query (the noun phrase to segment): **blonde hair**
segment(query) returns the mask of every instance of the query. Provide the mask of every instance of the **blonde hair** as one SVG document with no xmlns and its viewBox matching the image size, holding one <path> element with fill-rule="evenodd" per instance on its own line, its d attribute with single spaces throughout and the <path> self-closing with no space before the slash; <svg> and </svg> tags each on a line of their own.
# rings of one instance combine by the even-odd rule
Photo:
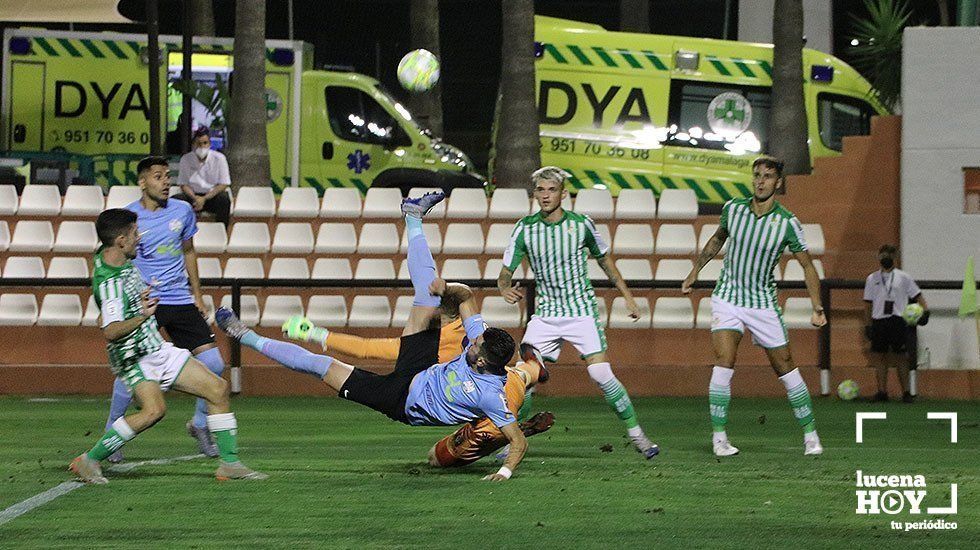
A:
<svg viewBox="0 0 980 550">
<path fill-rule="evenodd" d="M 532 189 L 540 180 L 547 180 L 554 181 L 560 184 L 564 188 L 565 180 L 572 176 L 567 172 L 558 167 L 552 166 L 545 166 L 534 171 L 531 175 L 531 179 Z"/>
</svg>

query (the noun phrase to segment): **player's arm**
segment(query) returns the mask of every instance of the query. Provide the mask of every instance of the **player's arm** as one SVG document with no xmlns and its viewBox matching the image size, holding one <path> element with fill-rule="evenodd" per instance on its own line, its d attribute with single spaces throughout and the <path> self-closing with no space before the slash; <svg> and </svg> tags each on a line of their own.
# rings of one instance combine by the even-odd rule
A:
<svg viewBox="0 0 980 550">
<path fill-rule="evenodd" d="M 695 281 L 700 270 L 712 259 L 718 254 L 727 240 L 729 235 L 727 228 L 723 224 L 719 224 L 718 228 L 699 253 L 692 270 L 682 283 L 681 289 L 684 294 L 689 294 Z"/>
<path fill-rule="evenodd" d="M 483 480 L 496 481 L 503 481 L 509 479 L 523 458 L 528 446 L 527 440 L 516 421 L 499 428 L 504 435 L 508 440 L 510 448 L 507 458 L 503 466 L 495 473 L 484 477 Z"/>
<path fill-rule="evenodd" d="M 150 289 L 144 289 L 140 295 L 142 308 L 140 314 L 127 319 L 123 317 L 123 297 L 107 299 L 102 302 L 101 310 L 103 321 L 102 333 L 107 341 L 116 341 L 126 336 L 135 330 L 144 322 L 154 315 L 159 298 L 149 298 Z"/>
<path fill-rule="evenodd" d="M 507 302 L 512 304 L 521 301 L 524 297 L 524 290 L 520 288 L 520 283 L 514 284 L 513 279 L 514 271 L 506 266 L 503 266 L 497 280 L 497 285 L 501 295 Z"/>
<path fill-rule="evenodd" d="M 820 327 L 826 324 L 826 316 L 821 302 L 820 293 L 820 285 L 819 276 L 813 264 L 811 256 L 807 250 L 801 250 L 792 254 L 801 265 L 803 269 L 806 288 L 810 297 L 813 310 L 811 321 L 812 326 Z"/>
<path fill-rule="evenodd" d="M 497 281 L 497 285 L 502 297 L 509 303 L 516 303 L 524 299 L 524 290 L 517 285 L 513 285 L 513 275 L 527 253 L 527 249 L 524 237 L 524 224 L 522 220 L 516 223 L 509 242 L 502 259 L 502 268 Z"/>
<path fill-rule="evenodd" d="M 450 299 L 459 304 L 459 315 L 468 338 L 472 341 L 484 331 L 485 324 L 479 311 L 473 292 L 468 286 L 458 283 L 448 283 L 440 278 L 436 278 L 430 286 L 430 294 Z"/>
<path fill-rule="evenodd" d="M 598 257 L 596 259 L 600 267 L 606 274 L 609 279 L 623 296 L 626 302 L 626 306 L 629 313 L 629 317 L 635 321 L 639 319 L 640 315 L 639 309 L 631 292 L 621 274 L 612 259 L 610 254 L 606 254 Z"/>
<path fill-rule="evenodd" d="M 923 326 L 928 323 L 931 313 L 920 289 L 917 284 L 913 279 L 909 278 L 907 291 L 908 295 L 912 297 L 911 299 L 923 308 L 923 313 L 917 324 Z"/>
<path fill-rule="evenodd" d="M 201 289 L 197 261 L 197 255 L 193 243 L 193 239 L 190 238 L 183 241 L 182 246 L 185 264 L 185 268 L 187 272 L 190 289 L 196 305 L 202 316 L 207 317 L 207 310 L 202 298 Z"/>
</svg>

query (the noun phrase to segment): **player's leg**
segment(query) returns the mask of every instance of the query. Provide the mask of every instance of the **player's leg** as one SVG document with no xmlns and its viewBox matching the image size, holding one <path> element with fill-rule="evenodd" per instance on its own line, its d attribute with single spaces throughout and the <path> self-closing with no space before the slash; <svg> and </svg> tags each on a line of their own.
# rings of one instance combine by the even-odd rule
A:
<svg viewBox="0 0 980 550">
<path fill-rule="evenodd" d="M 555 325 L 556 319 L 533 316 L 526 327 L 520 346 L 522 361 L 526 361 L 524 354 L 539 355 L 542 367 L 545 361 L 555 364 L 560 356 L 562 339 L 559 328 Z M 529 417 L 532 410 L 534 387 L 530 386 L 526 391 L 523 403 L 519 411 L 518 420 L 523 421 Z"/>
<path fill-rule="evenodd" d="M 872 401 L 888 401 L 887 384 L 888 372 L 890 360 L 890 340 L 888 336 L 887 324 L 887 320 L 873 320 L 871 326 L 870 355 L 871 361 L 876 373 L 877 391 Z"/>
<path fill-rule="evenodd" d="M 715 358 L 708 389 L 709 410 L 712 427 L 712 443 L 713 451 L 716 456 L 731 456 L 739 453 L 739 449 L 730 444 L 727 433 L 727 426 L 731 396 L 731 385 L 738 346 L 743 335 L 741 331 L 733 328 L 712 329 L 711 336 Z"/>
<path fill-rule="evenodd" d="M 407 336 L 440 326 L 440 316 L 439 307 L 441 300 L 439 296 L 432 295 L 429 291 L 430 286 L 436 278 L 436 266 L 428 246 L 422 227 L 422 217 L 436 204 L 445 198 L 444 193 L 430 193 L 419 198 L 413 199 L 407 198 L 403 200 L 401 208 L 404 215 L 408 242 L 407 255 L 408 268 L 414 291 L 413 305 L 401 336 Z"/>
<path fill-rule="evenodd" d="M 130 390 L 125 383 L 118 376 L 114 381 L 110 404 L 110 411 L 105 426 L 105 431 L 109 431 L 115 421 L 124 416 L 133 398 Z M 118 463 L 123 461 L 123 455 L 121 451 L 117 451 L 108 457 L 109 462 Z"/>
<path fill-rule="evenodd" d="M 323 350 L 360 359 L 379 359 L 393 361 L 397 358 L 400 342 L 398 338 L 368 338 L 331 331 L 325 328 L 316 326 L 307 318 L 300 316 L 292 316 L 283 323 L 282 328 L 283 335 L 290 339 L 319 344 Z"/>
<path fill-rule="evenodd" d="M 806 384 L 798 368 L 794 365 L 788 344 L 777 348 L 769 348 L 765 350 L 772 366 L 786 390 L 793 413 L 804 433 L 805 455 L 815 455 L 822 454 L 823 449 L 816 429 L 812 401 Z"/>
<path fill-rule="evenodd" d="M 607 403 L 626 426 L 628 435 L 635 448 L 649 459 L 659 454 L 659 446 L 650 441 L 639 424 L 633 405 L 626 389 L 613 373 L 604 351 L 584 357 L 589 375 L 601 390 Z"/>
</svg>

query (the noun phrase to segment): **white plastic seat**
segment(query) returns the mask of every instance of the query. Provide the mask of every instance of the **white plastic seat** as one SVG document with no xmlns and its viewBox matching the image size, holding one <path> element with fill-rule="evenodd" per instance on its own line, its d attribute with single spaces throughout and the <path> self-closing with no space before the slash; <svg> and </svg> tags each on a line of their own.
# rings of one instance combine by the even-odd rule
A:
<svg viewBox="0 0 980 550">
<path fill-rule="evenodd" d="M 50 221 L 42 221 L 20 220 L 16 225 L 8 248 L 10 252 L 47 252 L 52 249 L 54 242 L 54 234 L 53 227 Z"/>
<path fill-rule="evenodd" d="M 783 319 L 788 329 L 817 329 L 810 322 L 813 311 L 811 302 L 809 298 L 795 297 L 789 297 L 786 301 L 783 311 Z"/>
<path fill-rule="evenodd" d="M 701 229 L 698 240 L 698 249 L 699 251 L 704 249 L 708 242 L 718 229 L 719 225 L 717 224 L 705 224 Z M 728 248 L 729 240 L 726 240 L 721 249 L 717 255 L 720 256 L 726 254 Z"/>
<path fill-rule="evenodd" d="M 805 281 L 804 272 L 802 266 L 796 258 L 791 258 L 787 263 L 784 271 L 782 280 L 787 281 Z M 820 280 L 824 278 L 824 272 L 821 260 L 819 259 L 813 259 L 812 262 Z"/>
<path fill-rule="evenodd" d="M 483 280 L 497 280 L 498 278 L 503 264 L 501 258 L 493 258 L 488 260 L 483 273 Z M 524 279 L 524 269 L 522 265 L 518 265 L 515 270 L 512 278 L 515 280 Z"/>
<path fill-rule="evenodd" d="M 314 236 L 312 227 L 309 223 L 299 222 L 280 222 L 276 227 L 271 249 L 272 254 L 309 254 L 313 252 L 314 248 Z"/>
<path fill-rule="evenodd" d="M 394 265 L 390 259 L 359 259 L 355 272 L 354 279 L 386 279 L 395 280 L 395 275 Z"/>
<path fill-rule="evenodd" d="M 414 296 L 403 295 L 397 297 L 391 320 L 391 326 L 400 328 L 406 325 L 413 304 Z"/>
<path fill-rule="evenodd" d="M 698 212 L 698 206 L 696 194 L 692 189 L 664 189 L 661 193 L 658 205 L 658 219 L 664 219 L 675 220 L 696 219 Z"/>
<path fill-rule="evenodd" d="M 61 209 L 61 198 L 59 186 L 54 185 L 26 185 L 22 191 L 18 213 L 21 216 L 57 216 Z"/>
<path fill-rule="evenodd" d="M 822 255 L 825 251 L 825 242 L 824 233 L 821 224 L 809 223 L 811 224 L 803 224 L 803 228 L 806 241 L 809 251 L 811 255 Z"/>
<path fill-rule="evenodd" d="M 575 212 L 587 215 L 596 220 L 607 220 L 613 217 L 614 208 L 612 196 L 609 190 L 605 189 L 591 188 L 579 190 L 575 200 Z"/>
<path fill-rule="evenodd" d="M 690 255 L 694 253 L 696 248 L 696 238 L 693 226 L 688 224 L 662 224 L 659 229 L 656 241 L 656 254 L 661 255 Z"/>
<path fill-rule="evenodd" d="M 663 259 L 658 262 L 656 273 L 655 280 L 684 280 L 693 268 L 694 265 L 692 261 L 687 259 Z"/>
<path fill-rule="evenodd" d="M 274 279 L 310 279 L 310 271 L 306 258 L 285 258 L 277 257 L 272 260 L 267 278 Z"/>
<path fill-rule="evenodd" d="M 473 259 L 448 259 L 444 261 L 441 273 L 441 277 L 450 281 L 468 279 L 481 279 L 481 272 L 477 260 Z"/>
<path fill-rule="evenodd" d="M 515 226 L 513 223 L 493 223 L 489 228 L 486 239 L 485 254 L 501 255 L 509 245 L 511 236 Z"/>
<path fill-rule="evenodd" d="M 213 257 L 198 257 L 197 260 L 198 274 L 200 279 L 209 278 L 222 278 L 222 269 L 219 258 Z"/>
<path fill-rule="evenodd" d="M 94 221 L 62 221 L 59 226 L 53 248 L 53 252 L 91 252 L 95 251 L 99 243 Z"/>
<path fill-rule="evenodd" d="M 620 191 L 616 202 L 615 217 L 620 220 L 653 220 L 656 216 L 656 199 L 652 190 L 646 189 L 624 189 Z"/>
<path fill-rule="evenodd" d="M 345 300 L 343 296 L 333 295 L 316 295 L 309 298 L 306 316 L 316 325 L 327 327 L 342 327 L 346 325 L 348 313 Z"/>
<path fill-rule="evenodd" d="M 260 314 L 259 304 L 256 295 L 242 294 L 240 301 L 240 312 L 238 316 L 246 326 L 254 327 L 259 324 Z M 231 294 L 223 296 L 220 303 L 221 307 L 231 309 Z"/>
<path fill-rule="evenodd" d="M 74 294 L 49 294 L 43 297 L 39 315 L 37 319 L 37 325 L 42 326 L 76 326 L 80 325 L 83 315 L 83 311 L 81 301 L 78 295 Z"/>
<path fill-rule="evenodd" d="M 81 320 L 81 326 L 94 327 L 99 325 L 99 319 L 101 314 L 100 310 L 95 301 L 94 295 L 89 295 L 86 305 L 84 314 Z"/>
<path fill-rule="evenodd" d="M 276 205 L 275 198 L 272 188 L 268 186 L 256 187 L 240 187 L 235 198 L 234 217 L 239 218 L 258 217 L 265 218 L 275 216 Z"/>
<path fill-rule="evenodd" d="M 408 262 L 406 258 L 400 261 L 399 267 L 397 273 L 397 280 L 410 280 L 410 276 L 408 266 Z M 439 269 L 437 263 L 436 268 L 436 275 L 439 276 Z"/>
<path fill-rule="evenodd" d="M 80 257 L 55 257 L 51 259 L 47 272 L 47 278 L 51 279 L 56 278 L 89 278 L 88 259 Z"/>
<path fill-rule="evenodd" d="M 524 189 L 502 189 L 498 188 L 494 192 L 490 202 L 488 217 L 492 219 L 498 219 L 515 220 L 527 216 L 530 212 L 530 202 L 528 194 Z"/>
<path fill-rule="evenodd" d="M 446 217 L 452 219 L 483 219 L 487 217 L 488 205 L 486 194 L 483 189 L 477 188 L 458 188 L 453 190 L 449 198 L 446 213 Z"/>
<path fill-rule="evenodd" d="M 0 216 L 13 216 L 17 211 L 19 204 L 16 188 L 14 185 L 6 184 L 0 186 Z"/>
<path fill-rule="evenodd" d="M 597 260 L 593 258 L 589 258 L 587 261 L 587 272 L 588 276 L 591 281 L 601 281 L 608 280 L 608 276 L 599 264 Z"/>
<path fill-rule="evenodd" d="M 105 209 L 121 208 L 125 208 L 130 204 L 140 199 L 142 194 L 141 189 L 137 186 L 116 185 L 109 188 L 109 192 L 106 199 Z"/>
<path fill-rule="evenodd" d="M 358 254 L 394 254 L 399 251 L 398 236 L 397 230 L 394 223 L 365 223 L 362 227 L 360 233 L 357 250 Z"/>
<path fill-rule="evenodd" d="M 233 226 L 226 248 L 226 252 L 230 254 L 246 254 L 255 253 L 259 254 L 269 252 L 271 240 L 268 225 L 263 222 L 236 222 Z"/>
<path fill-rule="evenodd" d="M 696 318 L 695 327 L 699 329 L 710 329 L 712 321 L 711 297 L 703 297 L 699 300 Z"/>
<path fill-rule="evenodd" d="M 606 299 L 598 295 L 596 298 L 597 311 L 599 318 L 599 324 L 604 327 L 608 326 L 609 312 Z"/>
<path fill-rule="evenodd" d="M 299 295 L 273 295 L 266 298 L 264 306 L 261 313 L 261 319 L 258 326 L 267 327 L 280 327 L 289 318 L 293 316 L 304 316 L 304 311 L 303 304 Z"/>
<path fill-rule="evenodd" d="M 653 280 L 653 274 L 649 260 L 643 259 L 616 259 L 615 264 L 621 275 L 626 280 Z"/>
<path fill-rule="evenodd" d="M 444 200 L 435 205 L 424 217 L 428 220 L 433 220 L 445 218 L 447 207 L 447 203 L 448 199 L 444 199 Z M 408 197 L 411 198 L 417 198 L 427 193 L 434 192 L 441 192 L 441 188 L 426 188 L 414 187 L 409 190 Z"/>
<path fill-rule="evenodd" d="M 5 220 L 0 222 L 0 252 L 6 251 L 10 244 L 11 237 L 8 224 Z"/>
<path fill-rule="evenodd" d="M 105 200 L 101 187 L 90 185 L 72 185 L 67 188 L 65 195 L 61 211 L 61 216 L 88 216 L 95 217 L 104 210 Z"/>
<path fill-rule="evenodd" d="M 197 253 L 212 254 L 220 254 L 225 252 L 228 243 L 228 239 L 226 229 L 223 223 L 217 222 L 197 222 L 198 230 L 193 237 L 193 244 L 194 248 Z"/>
<path fill-rule="evenodd" d="M 624 298 L 620 296 L 613 299 L 609 315 L 609 320 L 608 324 L 609 328 L 642 329 L 648 329 L 651 325 L 651 316 L 649 300 L 645 297 L 639 297 L 635 298 L 636 303 L 640 311 L 640 318 L 635 321 L 629 317 L 629 313 L 626 307 L 626 303 Z"/>
<path fill-rule="evenodd" d="M 314 279 L 332 279 L 349 280 L 353 278 L 353 273 L 351 267 L 350 260 L 346 258 L 318 258 L 314 263 L 311 277 Z"/>
<path fill-rule="evenodd" d="M 357 249 L 357 236 L 353 223 L 340 223 L 328 222 L 320 225 L 314 250 L 318 254 L 353 254 Z"/>
<path fill-rule="evenodd" d="M 773 267 L 773 272 L 772 270 L 774 281 L 778 281 L 782 280 L 781 270 L 779 265 L 777 262 Z"/>
<path fill-rule="evenodd" d="M 596 224 L 597 230 L 603 240 L 607 245 L 611 245 L 612 241 L 612 237 L 610 228 L 608 224 Z"/>
<path fill-rule="evenodd" d="M 361 216 L 362 204 L 360 192 L 354 188 L 328 188 L 324 191 L 320 213 L 320 217 L 327 218 L 357 218 Z"/>
<path fill-rule="evenodd" d="M 308 187 L 286 187 L 283 191 L 280 197 L 277 212 L 277 216 L 281 218 L 313 218 L 317 217 L 320 211 L 320 201 L 316 189 Z"/>
<path fill-rule="evenodd" d="M 477 223 L 450 223 L 447 228 L 445 238 L 442 249 L 442 254 L 470 254 L 477 255 L 483 253 L 484 249 L 484 235 L 481 225 Z"/>
<path fill-rule="evenodd" d="M 355 327 L 386 327 L 390 326 L 392 312 L 388 298 L 385 296 L 378 296 L 358 295 L 353 298 L 350 313 L 348 319 L 348 326 Z"/>
<path fill-rule="evenodd" d="M 425 236 L 428 247 L 430 251 L 434 256 L 440 253 L 442 248 L 442 236 L 438 225 L 432 223 L 422 225 L 423 233 Z M 407 230 L 402 232 L 400 250 L 401 253 L 407 253 L 408 245 L 408 239 Z"/>
<path fill-rule="evenodd" d="M 216 307 L 214 300 L 212 296 L 208 294 L 202 294 L 202 301 L 204 304 L 206 313 L 205 318 L 206 323 L 210 325 L 214 322 L 214 318 Z"/>
<path fill-rule="evenodd" d="M 516 328 L 521 326 L 522 322 L 522 312 L 519 305 L 507 303 L 502 296 L 488 296 L 483 299 L 481 307 L 481 314 L 485 322 L 491 326 L 499 328 Z"/>
<path fill-rule="evenodd" d="M 38 314 L 38 304 L 34 294 L 16 293 L 8 293 L 0 295 L 0 325 L 9 326 L 29 326 L 35 324 Z"/>
<path fill-rule="evenodd" d="M 361 217 L 368 218 L 402 218 L 401 207 L 402 196 L 400 190 L 396 188 L 372 188 L 368 189 L 366 194 Z"/>
<path fill-rule="evenodd" d="M 654 251 L 654 238 L 652 228 L 647 224 L 637 224 L 626 223 L 618 225 L 613 242 L 613 253 L 617 255 L 652 255 Z"/>
<path fill-rule="evenodd" d="M 260 279 L 265 278 L 265 273 L 263 264 L 261 258 L 245 257 L 247 258 L 236 257 L 227 259 L 223 273 L 225 278 L 234 279 Z"/>
<path fill-rule="evenodd" d="M 717 281 L 720 277 L 723 266 L 723 260 L 717 258 L 708 261 L 698 274 L 698 280 L 707 281 Z"/>
<path fill-rule="evenodd" d="M 7 258 L 3 271 L 3 278 L 43 279 L 45 276 L 45 271 L 42 258 L 33 256 L 27 257 L 16 256 Z"/>
<path fill-rule="evenodd" d="M 652 328 L 657 329 L 689 329 L 694 327 L 694 312 L 690 298 L 685 297 L 661 297 L 656 300 L 652 318 Z"/>
</svg>

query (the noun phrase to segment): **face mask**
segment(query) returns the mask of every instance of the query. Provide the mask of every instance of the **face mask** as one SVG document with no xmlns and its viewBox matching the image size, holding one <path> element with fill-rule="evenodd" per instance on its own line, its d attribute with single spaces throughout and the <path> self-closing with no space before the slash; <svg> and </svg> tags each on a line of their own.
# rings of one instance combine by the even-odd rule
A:
<svg viewBox="0 0 980 550">
<path fill-rule="evenodd" d="M 206 147 L 202 147 L 194 150 L 195 154 L 199 159 L 203 161 L 207 156 L 210 149 Z"/>
<path fill-rule="evenodd" d="M 890 257 L 885 257 L 880 259 L 880 265 L 885 269 L 892 269 L 894 265 L 894 259 Z"/>
</svg>

